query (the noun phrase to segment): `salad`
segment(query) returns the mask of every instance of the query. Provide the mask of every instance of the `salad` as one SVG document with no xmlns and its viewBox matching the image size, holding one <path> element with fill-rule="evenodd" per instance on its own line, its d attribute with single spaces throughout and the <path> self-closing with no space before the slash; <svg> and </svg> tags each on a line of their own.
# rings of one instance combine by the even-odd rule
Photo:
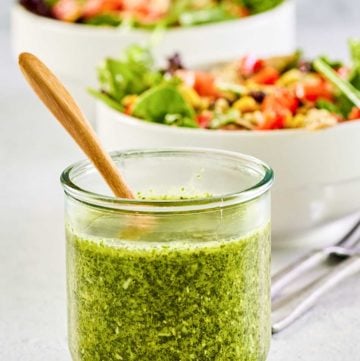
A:
<svg viewBox="0 0 360 361">
<path fill-rule="evenodd" d="M 184 65 L 179 54 L 169 57 L 166 69 L 155 68 L 150 49 L 135 45 L 130 47 L 120 59 L 107 58 L 98 70 L 100 90 L 89 90 L 95 96 L 113 108 L 123 113 L 147 121 L 172 126 L 212 129 L 237 130 L 268 130 L 293 128 L 319 129 L 333 126 L 340 123 L 360 118 L 360 40 L 351 40 L 349 44 L 352 60 L 351 67 L 323 56 L 311 61 L 304 60 L 299 51 L 289 55 L 265 58 L 258 58 L 252 55 L 247 55 L 235 61 L 216 65 L 204 70 L 188 69 Z"/>
<path fill-rule="evenodd" d="M 284 0 L 20 0 L 20 3 L 29 10 L 39 15 L 49 17 L 68 22 L 76 22 L 97 25 L 102 25 L 117 26 L 121 24 L 129 24 L 142 27 L 153 27 L 158 25 L 169 26 L 190 26 L 211 23 L 240 18 L 266 11 L 273 8 Z"/>
</svg>

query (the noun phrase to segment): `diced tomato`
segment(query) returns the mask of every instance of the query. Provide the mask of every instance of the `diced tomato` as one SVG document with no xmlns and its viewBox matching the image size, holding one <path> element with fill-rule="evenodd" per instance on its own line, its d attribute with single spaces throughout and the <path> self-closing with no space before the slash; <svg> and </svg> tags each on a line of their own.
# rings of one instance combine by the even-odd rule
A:
<svg viewBox="0 0 360 361">
<path fill-rule="evenodd" d="M 299 101 L 295 95 L 289 90 L 285 89 L 279 89 L 275 92 L 267 95 L 264 99 L 262 106 L 263 111 L 283 108 L 289 110 L 293 114 L 295 113 L 299 105 Z"/>
<path fill-rule="evenodd" d="M 212 74 L 206 72 L 198 71 L 190 71 L 181 69 L 176 71 L 176 75 L 181 78 L 186 85 L 194 89 L 200 96 L 209 97 L 217 97 L 221 94 L 216 87 L 215 83 L 215 79 Z"/>
<path fill-rule="evenodd" d="M 299 99 L 314 102 L 321 98 L 323 99 L 332 100 L 333 96 L 332 89 L 331 85 L 325 80 L 322 78 L 317 76 L 313 76 L 304 79 L 304 80 L 296 85 L 296 94 Z"/>
<path fill-rule="evenodd" d="M 197 93 L 201 96 L 210 97 L 217 97 L 221 94 L 220 93 L 216 87 L 215 83 L 215 79 L 213 75 L 209 73 L 205 72 L 198 71 L 196 72 L 195 73 L 195 81 L 194 88 Z"/>
<path fill-rule="evenodd" d="M 284 128 L 285 122 L 287 118 L 291 115 L 290 111 L 284 108 L 283 109 L 271 110 L 267 110 L 263 112 L 264 120 L 262 124 L 258 125 L 257 130 L 263 130 L 280 129 Z"/>
<path fill-rule="evenodd" d="M 162 18 L 166 14 L 169 9 L 170 5 L 170 0 L 123 0 L 123 4 L 125 12 L 134 17 L 143 23 L 151 23 Z"/>
<path fill-rule="evenodd" d="M 285 121 L 295 113 L 299 105 L 298 99 L 289 90 L 285 89 L 280 89 L 273 93 L 266 96 L 261 106 L 262 111 L 264 118 L 264 122 L 257 127 L 258 130 L 280 129 L 284 128 Z"/>
<path fill-rule="evenodd" d="M 270 85 L 275 84 L 276 81 L 280 78 L 280 74 L 276 68 L 270 66 L 266 66 L 259 71 L 250 78 L 253 81 L 258 84 Z"/>
<path fill-rule="evenodd" d="M 82 13 L 82 8 L 78 1 L 76 0 L 60 0 L 53 6 L 52 11 L 54 17 L 63 21 L 72 22 L 76 21 L 77 19 L 81 17 Z"/>
<path fill-rule="evenodd" d="M 121 0 L 88 0 L 84 3 L 83 12 L 83 16 L 87 18 L 93 17 L 101 13 L 113 11 L 121 9 L 123 1 Z"/>
<path fill-rule="evenodd" d="M 196 116 L 196 120 L 199 126 L 199 127 L 204 128 L 208 128 L 213 117 L 213 114 L 209 111 L 204 111 Z"/>
<path fill-rule="evenodd" d="M 353 107 L 348 117 L 349 120 L 359 120 L 360 118 L 360 108 L 354 107 Z"/>
<path fill-rule="evenodd" d="M 169 8 L 170 4 L 170 0 L 123 0 L 123 5 L 125 10 L 138 11 L 147 12 L 149 13 L 153 11 L 159 13 L 165 13 Z"/>
<path fill-rule="evenodd" d="M 245 77 L 249 77 L 260 71 L 260 70 L 264 68 L 265 64 L 264 60 L 258 58 L 253 55 L 246 55 L 240 60 L 239 67 L 238 71 L 239 71 L 240 76 Z"/>
</svg>

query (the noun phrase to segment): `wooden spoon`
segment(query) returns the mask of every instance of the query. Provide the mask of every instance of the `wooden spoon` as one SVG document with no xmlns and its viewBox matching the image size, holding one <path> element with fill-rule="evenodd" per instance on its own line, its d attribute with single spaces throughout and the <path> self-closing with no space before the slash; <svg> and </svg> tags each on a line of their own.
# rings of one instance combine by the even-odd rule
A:
<svg viewBox="0 0 360 361">
<path fill-rule="evenodd" d="M 19 57 L 19 66 L 28 82 L 39 97 L 84 152 L 98 170 L 115 195 L 117 197 L 134 199 L 134 195 L 126 183 L 119 170 L 109 155 L 104 149 L 89 122 L 87 121 L 73 98 L 56 76 L 35 56 L 29 53 L 22 53 Z"/>
</svg>

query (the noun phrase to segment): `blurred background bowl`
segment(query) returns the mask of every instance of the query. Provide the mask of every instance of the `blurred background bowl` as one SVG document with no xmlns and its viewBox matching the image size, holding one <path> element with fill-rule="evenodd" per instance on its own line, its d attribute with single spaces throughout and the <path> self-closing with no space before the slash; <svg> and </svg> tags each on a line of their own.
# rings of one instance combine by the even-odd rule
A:
<svg viewBox="0 0 360 361">
<path fill-rule="evenodd" d="M 86 93 L 86 87 L 96 85 L 96 74 L 95 69 L 106 56 L 119 56 L 123 49 L 134 43 L 144 43 L 150 40 L 151 32 L 139 29 L 133 29 L 98 27 L 80 24 L 71 24 L 33 14 L 18 4 L 14 4 L 12 11 L 12 41 L 15 54 L 25 51 L 32 52 L 38 56 L 52 68 L 75 96 L 83 109 L 89 117 L 93 118 L 95 111 L 93 99 Z M 272 10 L 246 18 L 207 25 L 184 28 L 172 28 L 165 32 L 161 41 L 154 50 L 155 59 L 162 60 L 176 51 L 180 51 L 187 65 L 191 66 L 206 62 L 218 61 L 236 58 L 246 53 L 252 52 L 261 55 L 288 53 L 295 49 L 295 1 L 288 0 Z"/>
<path fill-rule="evenodd" d="M 172 127 L 143 121 L 120 113 L 98 101 L 97 106 L 97 128 L 102 141 L 109 150 L 142 147 L 174 147 L 183 146 L 215 148 L 241 152 L 252 155 L 268 163 L 275 170 L 275 184 L 273 190 L 273 231 L 278 241 L 292 234 L 301 232 L 356 211 L 359 209 L 360 189 L 360 153 L 358 149 L 358 142 L 360 138 L 360 121 L 353 121 L 341 124 L 331 128 L 317 131 L 302 130 L 258 131 L 235 131 L 213 130 Z"/>
</svg>

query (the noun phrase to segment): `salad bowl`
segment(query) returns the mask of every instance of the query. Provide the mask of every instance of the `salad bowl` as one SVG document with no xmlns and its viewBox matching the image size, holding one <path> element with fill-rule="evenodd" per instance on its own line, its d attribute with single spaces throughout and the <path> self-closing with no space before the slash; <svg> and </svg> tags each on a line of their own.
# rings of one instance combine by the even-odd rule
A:
<svg viewBox="0 0 360 361">
<path fill-rule="evenodd" d="M 86 86 L 93 86 L 97 83 L 94 69 L 105 56 L 118 56 L 123 49 L 134 43 L 148 43 L 152 37 L 151 32 L 143 29 L 119 27 L 115 28 L 68 23 L 35 15 L 18 4 L 14 4 L 12 11 L 12 41 L 15 54 L 25 51 L 33 52 L 51 67 L 74 95 L 89 117 L 94 117 L 94 103 L 86 91 Z M 257 53 L 282 53 L 294 50 L 295 44 L 295 1 L 287 0 L 275 8 L 266 12 L 240 19 L 199 26 L 170 28 L 160 36 L 160 41 L 154 48 L 155 59 L 159 61 L 175 51 L 181 51 L 188 65 L 195 65 L 199 63 L 224 60 L 238 56 L 251 50 Z"/>
<path fill-rule="evenodd" d="M 120 148 L 186 146 L 224 149 L 252 155 L 265 161 L 275 170 L 276 178 L 273 194 L 273 228 L 276 235 L 287 235 L 305 230 L 356 211 L 360 194 L 360 153 L 357 149 L 360 136 L 360 41 L 353 39 L 348 43 L 352 61 L 350 65 L 321 56 L 312 60 L 304 59 L 300 52 L 279 56 L 263 58 L 246 55 L 234 61 L 204 65 L 199 68 L 188 68 L 183 64 L 179 55 L 170 58 L 166 67 L 160 69 L 153 65 L 147 56 L 148 51 L 143 48 L 143 57 L 135 61 L 133 53 L 140 48 L 129 48 L 121 59 L 108 59 L 99 70 L 100 87 L 92 93 L 100 100 L 97 104 L 97 129 L 102 140 L 110 150 Z M 127 71 L 132 70 L 132 76 L 125 83 L 122 69 L 126 66 Z"/>
<path fill-rule="evenodd" d="M 202 129 L 182 128 L 171 127 L 143 121 L 116 111 L 98 101 L 97 106 L 97 125 L 98 133 L 108 149 L 147 147 L 185 146 L 214 148 L 235 151 L 252 155 L 265 161 L 275 170 L 275 182 L 272 194 L 273 200 L 273 231 L 276 238 L 286 237 L 295 232 L 301 232 L 335 219 L 349 214 L 358 210 L 360 195 L 360 153 L 357 148 L 360 137 L 360 121 L 353 121 L 330 128 L 316 131 L 298 129 L 293 130 L 257 131 L 232 131 L 220 130 L 214 131 Z"/>
</svg>

